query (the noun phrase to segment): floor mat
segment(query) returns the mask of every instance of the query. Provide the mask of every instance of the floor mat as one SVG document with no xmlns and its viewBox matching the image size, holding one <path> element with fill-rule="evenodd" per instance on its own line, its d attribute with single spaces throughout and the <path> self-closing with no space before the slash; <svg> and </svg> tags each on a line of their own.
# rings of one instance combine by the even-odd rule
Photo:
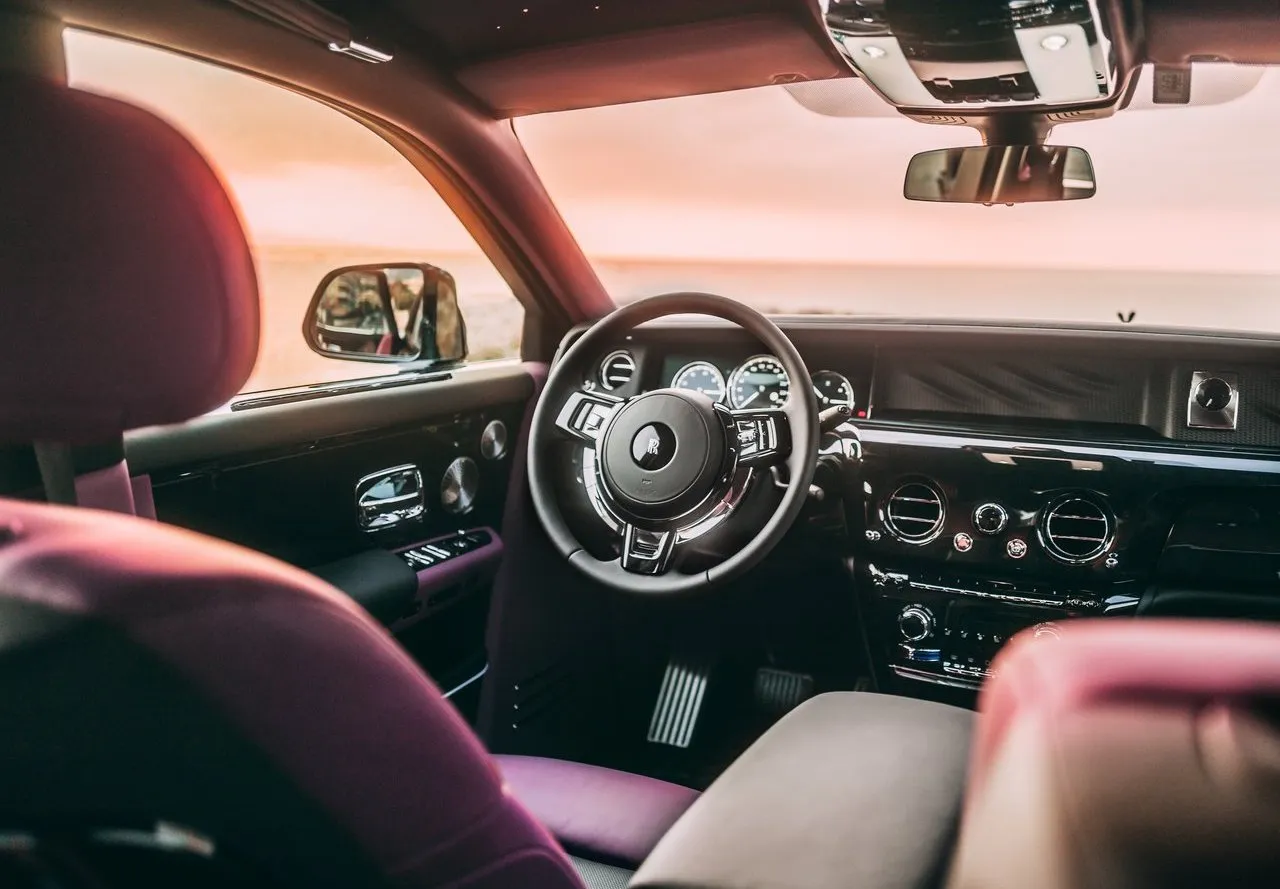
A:
<svg viewBox="0 0 1280 889">
<path fill-rule="evenodd" d="M 591 889 L 626 889 L 630 879 L 634 875 L 634 871 L 611 865 L 591 861 L 574 856 L 570 856 L 571 861 L 586 885 Z"/>
</svg>

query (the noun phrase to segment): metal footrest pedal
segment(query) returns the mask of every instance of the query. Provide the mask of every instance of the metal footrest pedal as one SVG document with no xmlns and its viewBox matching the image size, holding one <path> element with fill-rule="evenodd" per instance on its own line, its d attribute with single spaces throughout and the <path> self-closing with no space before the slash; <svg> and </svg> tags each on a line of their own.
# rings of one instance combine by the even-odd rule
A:
<svg viewBox="0 0 1280 889">
<path fill-rule="evenodd" d="M 813 695 L 814 680 L 810 675 L 768 668 L 761 668 L 756 673 L 754 695 L 757 708 L 771 718 L 779 718 Z"/>
<path fill-rule="evenodd" d="M 707 666 L 681 662 L 674 660 L 667 664 L 647 734 L 648 742 L 686 749 L 691 745 L 706 694 L 709 672 Z"/>
</svg>

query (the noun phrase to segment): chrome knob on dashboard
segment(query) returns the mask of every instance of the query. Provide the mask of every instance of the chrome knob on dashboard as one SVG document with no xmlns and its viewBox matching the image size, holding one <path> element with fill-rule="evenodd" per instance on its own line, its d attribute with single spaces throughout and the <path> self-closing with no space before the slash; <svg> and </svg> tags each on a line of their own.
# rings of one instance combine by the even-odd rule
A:
<svg viewBox="0 0 1280 889">
<path fill-rule="evenodd" d="M 1194 395 L 1195 402 L 1206 411 L 1217 412 L 1222 411 L 1230 405 L 1234 392 L 1232 386 L 1222 378 L 1216 377 L 1211 377 L 1199 383 L 1195 390 Z"/>
<path fill-rule="evenodd" d="M 976 530 L 985 535 L 995 535 L 1000 533 L 1008 526 L 1009 516 L 1007 510 L 997 503 L 985 503 L 975 508 L 973 515 L 973 523 Z"/>
<path fill-rule="evenodd" d="M 932 635 L 935 627 L 935 621 L 931 612 L 923 606 L 911 605 L 903 609 L 898 616 L 898 627 L 903 637 L 908 641 L 915 642 L 923 640 Z"/>
</svg>

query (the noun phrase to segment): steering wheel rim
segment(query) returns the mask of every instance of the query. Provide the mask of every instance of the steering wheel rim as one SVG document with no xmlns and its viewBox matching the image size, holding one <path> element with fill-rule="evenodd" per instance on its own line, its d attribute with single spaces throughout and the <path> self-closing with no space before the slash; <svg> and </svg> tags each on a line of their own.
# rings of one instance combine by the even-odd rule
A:
<svg viewBox="0 0 1280 889">
<path fill-rule="evenodd" d="M 554 547 L 577 569 L 597 582 L 617 590 L 646 595 L 667 595 L 695 592 L 739 576 L 760 562 L 781 540 L 803 508 L 817 462 L 818 408 L 806 365 L 793 344 L 774 323 L 750 307 L 724 297 L 706 293 L 686 292 L 654 296 L 623 306 L 596 323 L 563 353 L 550 371 L 532 418 L 529 441 L 528 479 L 535 510 Z M 781 409 L 790 427 L 790 452 L 785 459 L 789 481 L 779 504 L 760 532 L 738 551 L 719 564 L 693 575 L 674 572 L 654 575 L 634 573 L 623 568 L 620 559 L 600 560 L 587 551 L 568 528 L 556 497 L 551 458 L 555 443 L 563 441 L 557 421 L 568 400 L 581 390 L 585 362 L 640 324 L 670 315 L 703 314 L 730 321 L 756 337 L 781 363 L 793 383 L 787 401 Z"/>
</svg>

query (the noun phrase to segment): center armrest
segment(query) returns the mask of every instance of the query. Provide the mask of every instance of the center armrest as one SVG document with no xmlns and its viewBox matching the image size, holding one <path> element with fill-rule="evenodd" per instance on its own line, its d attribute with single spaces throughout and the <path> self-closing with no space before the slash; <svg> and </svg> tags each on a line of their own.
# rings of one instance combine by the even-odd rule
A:
<svg viewBox="0 0 1280 889">
<path fill-rule="evenodd" d="M 632 889 L 914 889 L 940 884 L 953 847 L 962 800 L 974 715 L 971 711 L 942 704 L 868 693 L 830 693 L 811 699 L 776 724 L 723 773 L 661 840 L 630 883 Z"/>
</svg>

